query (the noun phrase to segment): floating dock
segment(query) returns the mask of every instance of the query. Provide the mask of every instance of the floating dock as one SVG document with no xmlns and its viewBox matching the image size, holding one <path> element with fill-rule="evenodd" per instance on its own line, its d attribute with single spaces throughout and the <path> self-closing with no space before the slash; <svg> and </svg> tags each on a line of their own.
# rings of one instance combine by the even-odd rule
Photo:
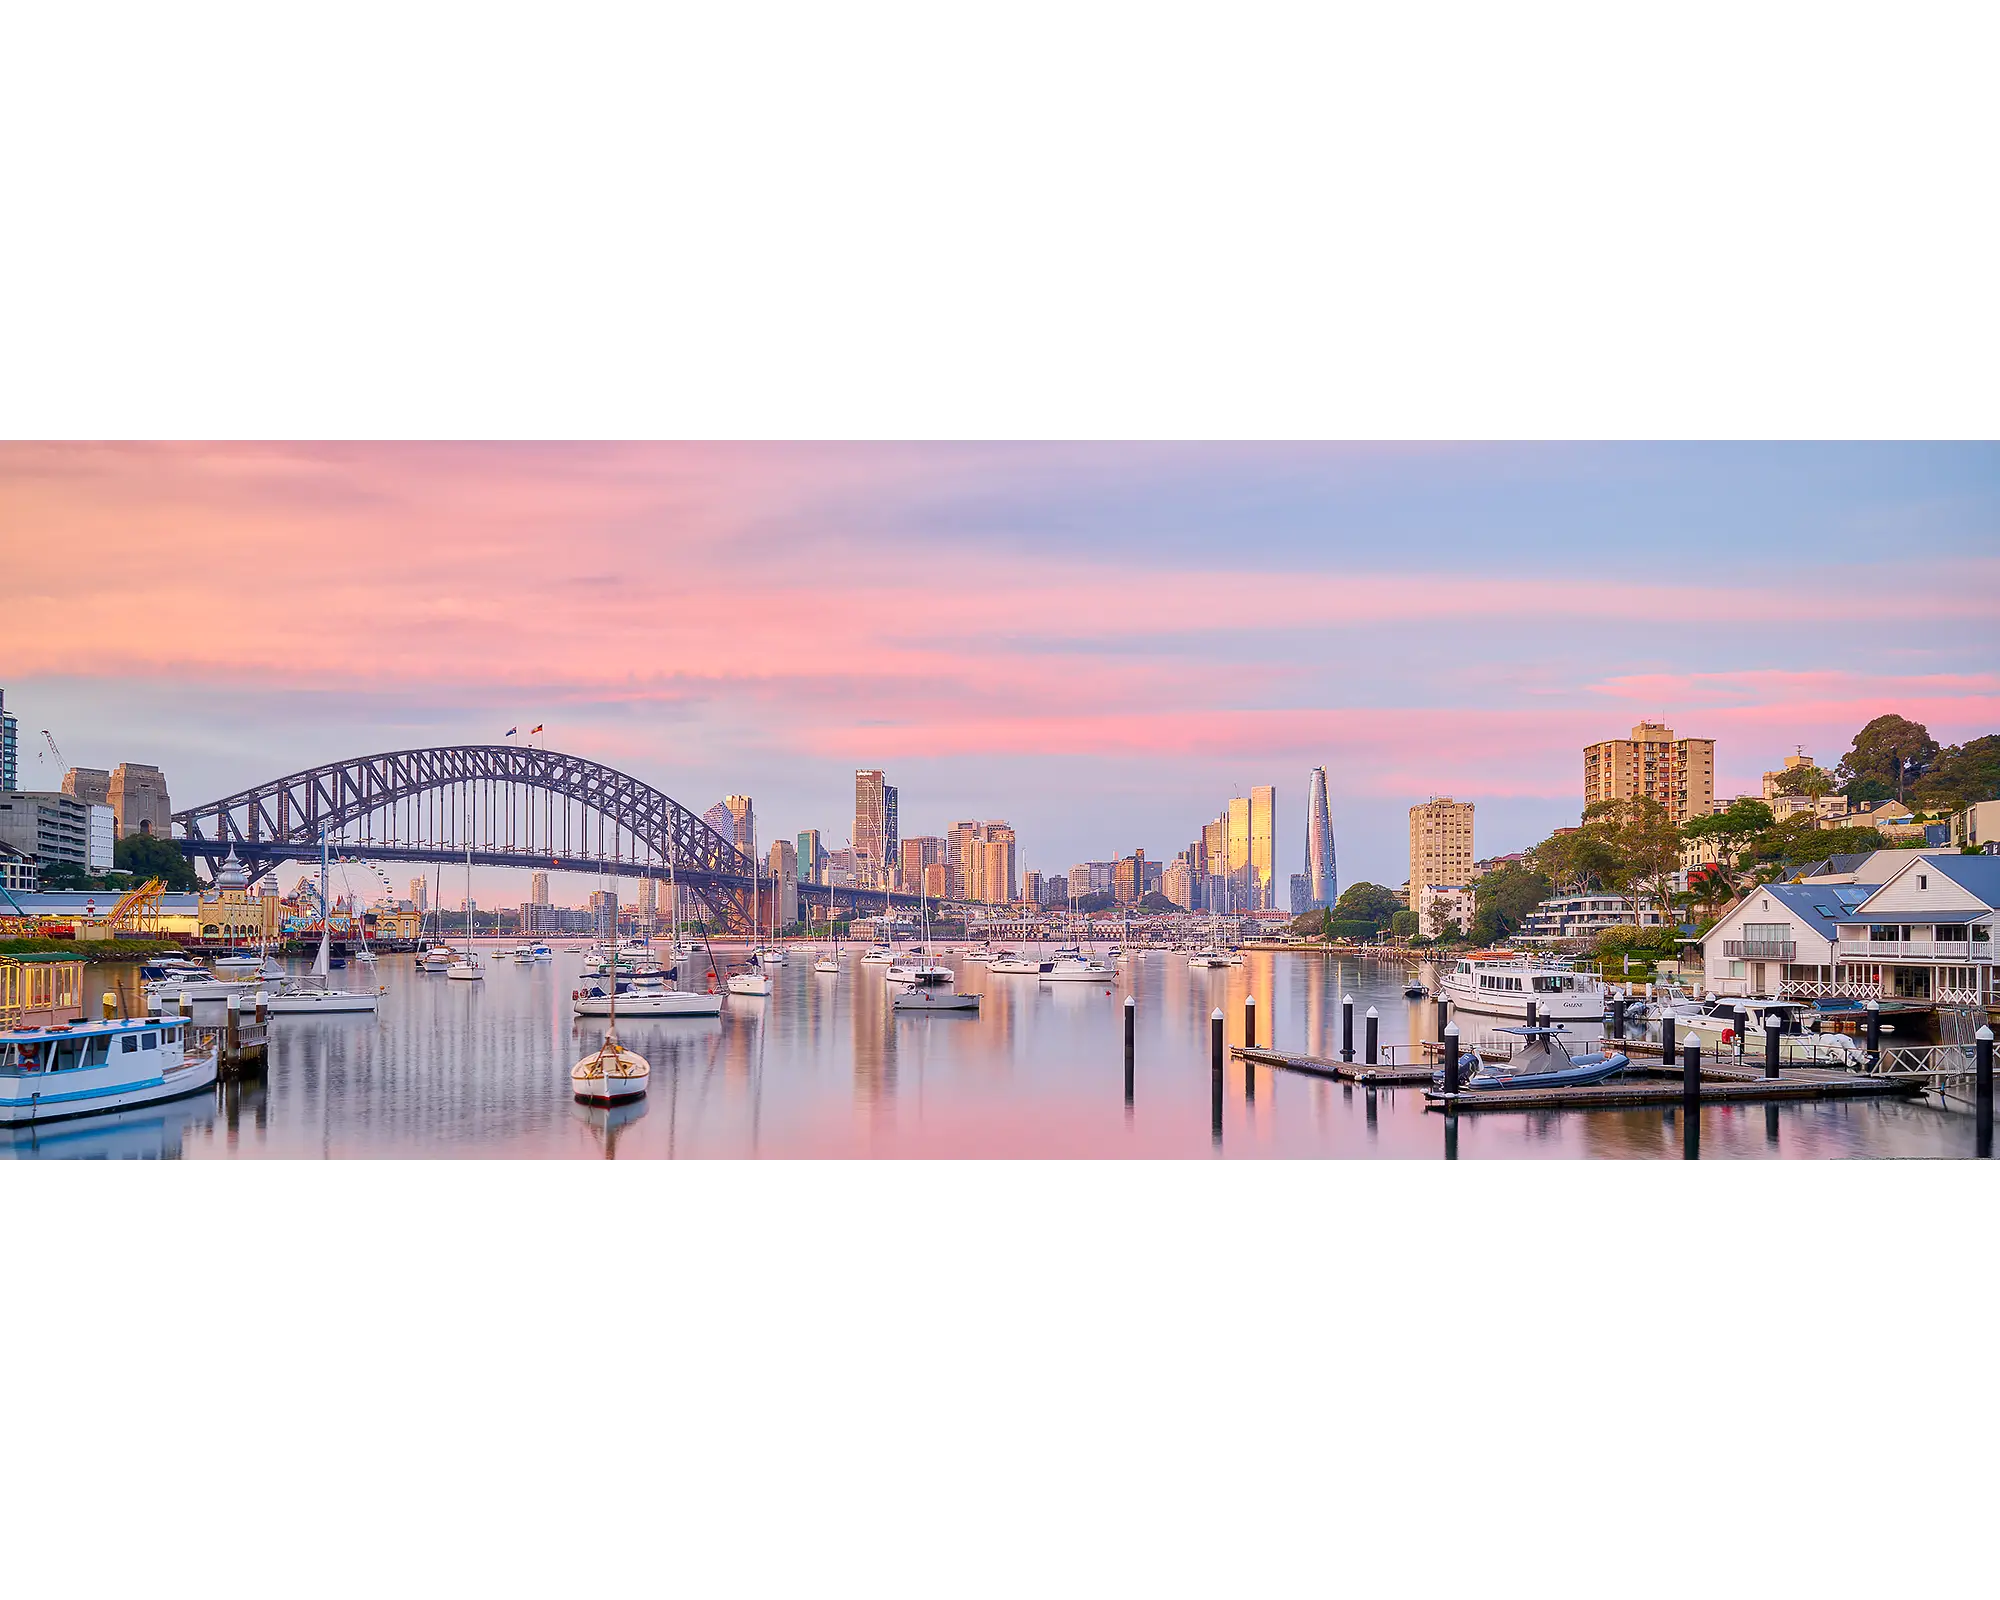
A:
<svg viewBox="0 0 2000 1600">
<path fill-rule="evenodd" d="M 1596 1085 L 1548 1088 L 1468 1090 L 1453 1096 L 1430 1090 L 1425 1096 L 1426 1109 L 1449 1112 L 1530 1111 L 1677 1106 L 1684 1103 L 1684 1090 L 1680 1083 L 1657 1081 L 1662 1073 L 1655 1068 L 1654 1081 L 1627 1080 Z M 1793 1070 L 1773 1079 L 1747 1073 L 1718 1073 L 1704 1067 L 1699 1093 L 1699 1104 L 1763 1102 L 1910 1096 L 1921 1092 L 1922 1084 L 1913 1080 L 1865 1076 L 1846 1072 Z"/>
<path fill-rule="evenodd" d="M 1434 1070 L 1431 1061 L 1381 1061 L 1371 1064 L 1289 1053 L 1261 1047 L 1230 1046 L 1229 1055 L 1258 1066 L 1293 1071 L 1324 1078 L 1373 1086 L 1430 1085 Z M 1504 1052 L 1484 1053 L 1484 1059 L 1499 1061 L 1507 1059 Z M 1427 1048 L 1434 1053 L 1436 1045 L 1427 1043 Z"/>
</svg>

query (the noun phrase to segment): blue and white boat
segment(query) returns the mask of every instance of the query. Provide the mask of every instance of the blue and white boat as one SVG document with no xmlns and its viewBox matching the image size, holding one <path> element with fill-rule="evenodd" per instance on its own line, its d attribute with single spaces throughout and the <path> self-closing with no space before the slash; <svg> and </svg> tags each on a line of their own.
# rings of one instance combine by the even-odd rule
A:
<svg viewBox="0 0 2000 1600">
<path fill-rule="evenodd" d="M 188 1022 L 173 1017 L 80 1022 L 67 1027 L 0 1031 L 0 1125 L 22 1125 L 164 1101 L 199 1092 L 215 1083 L 218 1066 L 217 1046 L 195 1047 Z"/>
<path fill-rule="evenodd" d="M 1630 1062 L 1622 1052 L 1604 1051 L 1575 1056 L 1555 1048 L 1556 1039 L 1569 1031 L 1558 1024 L 1496 1030 L 1529 1039 L 1531 1047 L 1504 1063 L 1480 1063 L 1470 1076 L 1462 1078 L 1462 1089 L 1475 1092 L 1509 1088 L 1530 1089 L 1585 1086 L 1601 1083 L 1624 1072 Z M 1434 1088 L 1444 1089 L 1442 1069 L 1433 1074 Z"/>
</svg>

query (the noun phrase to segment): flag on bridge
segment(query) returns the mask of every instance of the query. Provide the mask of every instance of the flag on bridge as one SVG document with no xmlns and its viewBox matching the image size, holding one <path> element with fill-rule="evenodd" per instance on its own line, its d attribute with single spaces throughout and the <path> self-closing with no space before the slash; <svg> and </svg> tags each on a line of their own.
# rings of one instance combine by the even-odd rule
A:
<svg viewBox="0 0 2000 1600">
<path fill-rule="evenodd" d="M 536 725 L 531 731 L 531 735 L 542 733 L 544 730 L 543 725 Z"/>
<path fill-rule="evenodd" d="M 507 731 L 505 736 L 510 738 L 516 735 L 517 731 L 517 727 L 510 727 Z"/>
</svg>

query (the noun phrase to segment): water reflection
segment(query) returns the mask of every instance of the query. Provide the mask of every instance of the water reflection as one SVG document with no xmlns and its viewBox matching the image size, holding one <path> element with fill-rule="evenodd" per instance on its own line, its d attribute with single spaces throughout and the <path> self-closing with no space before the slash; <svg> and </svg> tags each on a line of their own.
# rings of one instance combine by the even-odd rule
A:
<svg viewBox="0 0 2000 1600">
<path fill-rule="evenodd" d="M 1371 1006 L 1384 1048 L 1437 1038 L 1435 1002 L 1404 998 L 1400 969 L 1299 952 L 1250 952 L 1241 967 L 1196 970 L 1163 952 L 1129 957 L 1111 990 L 1002 975 L 959 961 L 960 985 L 983 995 L 977 1016 L 895 1014 L 882 972 L 847 953 L 834 977 L 795 957 L 777 972 L 769 1000 L 729 1000 L 720 1019 L 620 1018 L 620 1034 L 653 1063 L 651 1094 L 626 1115 L 589 1114 L 569 1097 L 568 1066 L 602 1037 L 603 1022 L 569 1016 L 581 953 L 563 950 L 553 964 L 493 963 L 484 984 L 458 985 L 389 956 L 378 971 L 389 990 L 379 1016 L 277 1018 L 267 1081 L 230 1084 L 178 1106 L 0 1134 L 0 1154 L 319 1157 L 556 1156 L 593 1159 L 783 1156 L 1264 1156 L 1674 1159 L 1690 1149 L 1672 1109 L 1464 1116 L 1450 1130 L 1415 1089 L 1374 1091 L 1231 1061 L 1220 1082 L 1209 1082 L 1209 1015 L 1220 1006 L 1229 1043 L 1242 1041 L 1245 997 L 1255 994 L 1259 1042 L 1286 1051 L 1338 1056 L 1341 996 L 1354 995 L 1357 1057 Z M 1700 1158 L 1970 1154 L 1971 1124 L 1918 1103 L 1808 1102 L 1773 1107 L 1706 1107 L 1692 1133 Z M 1452 1017 L 1470 1044 L 1503 1042 L 1503 1018 Z M 1123 1000 L 1135 997 L 1137 1050 L 1128 1081 L 1123 1045 Z M 87 1001 L 124 976 L 118 969 L 90 968 Z"/>
</svg>

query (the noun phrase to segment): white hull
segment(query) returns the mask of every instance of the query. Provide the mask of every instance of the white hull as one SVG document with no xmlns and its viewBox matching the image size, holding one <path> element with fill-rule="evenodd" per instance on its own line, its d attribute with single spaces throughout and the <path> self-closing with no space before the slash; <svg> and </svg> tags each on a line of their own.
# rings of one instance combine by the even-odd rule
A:
<svg viewBox="0 0 2000 1600">
<path fill-rule="evenodd" d="M 214 1084 L 218 1067 L 218 1050 L 212 1046 L 201 1054 L 189 1056 L 180 1044 L 164 1044 L 152 1051 L 119 1049 L 121 1033 L 161 1034 L 159 1023 L 116 1022 L 84 1025 L 65 1031 L 69 1038 L 111 1036 L 109 1058 L 97 1064 L 52 1071 L 8 1071 L 0 1076 L 0 1125 L 24 1125 L 146 1105 L 195 1093 Z M 48 1050 L 58 1035 L 15 1032 L 8 1037 Z"/>
<path fill-rule="evenodd" d="M 871 950 L 862 957 L 863 964 L 892 965 L 896 958 L 892 952 L 885 950 L 877 951 Z"/>
<path fill-rule="evenodd" d="M 920 987 L 915 987 L 896 992 L 892 1003 L 894 1011 L 978 1012 L 981 997 L 977 994 L 965 994 Z"/>
<path fill-rule="evenodd" d="M 995 975 L 1046 975 L 1051 967 L 1051 963 L 1022 959 L 1001 958 L 990 961 L 988 971 Z"/>
<path fill-rule="evenodd" d="M 619 994 L 615 1011 L 619 1019 L 669 1016 L 712 1017 L 721 1015 L 722 999 L 720 995 L 673 991 Z M 611 997 L 586 997 L 573 1000 L 573 1014 L 580 1016 L 610 1016 L 612 1009 Z"/>
<path fill-rule="evenodd" d="M 733 975 L 726 979 L 725 985 L 727 994 L 738 996 L 761 998 L 769 997 L 771 990 L 771 979 L 761 975 Z"/>
<path fill-rule="evenodd" d="M 596 1058 L 588 1058 L 572 1070 L 572 1089 L 575 1098 L 588 1104 L 613 1105 L 632 1101 L 644 1096 L 649 1086 L 650 1069 L 643 1059 L 628 1051 L 620 1052 L 631 1068 L 625 1073 L 603 1074 L 588 1071 Z"/>
<path fill-rule="evenodd" d="M 1556 993 L 1482 989 L 1454 981 L 1455 975 L 1445 979 L 1437 990 L 1438 998 L 1448 1000 L 1454 1009 L 1469 1013 L 1525 1019 L 1529 1003 L 1534 1003 L 1539 1020 L 1598 1020 L 1603 1016 L 1606 1003 L 1602 989 L 1592 988 Z"/>
<path fill-rule="evenodd" d="M 294 994 L 278 994 L 267 997 L 266 1012 L 272 1015 L 297 1014 L 372 1013 L 379 1009 L 379 994 L 370 992 L 326 991 L 305 991 Z"/>
<path fill-rule="evenodd" d="M 476 966 L 463 966 L 455 965 L 447 969 L 446 975 L 450 980 L 470 982 L 483 981 L 485 974 L 483 968 Z"/>
<path fill-rule="evenodd" d="M 836 975 L 840 969 L 837 961 L 830 957 L 823 957 L 815 961 L 814 970 L 817 974 L 828 975 Z"/>
<path fill-rule="evenodd" d="M 1051 970 L 1040 975 L 1045 982 L 1066 982 L 1115 983 L 1117 976 L 1115 967 L 1089 962 L 1057 962 Z"/>
</svg>

